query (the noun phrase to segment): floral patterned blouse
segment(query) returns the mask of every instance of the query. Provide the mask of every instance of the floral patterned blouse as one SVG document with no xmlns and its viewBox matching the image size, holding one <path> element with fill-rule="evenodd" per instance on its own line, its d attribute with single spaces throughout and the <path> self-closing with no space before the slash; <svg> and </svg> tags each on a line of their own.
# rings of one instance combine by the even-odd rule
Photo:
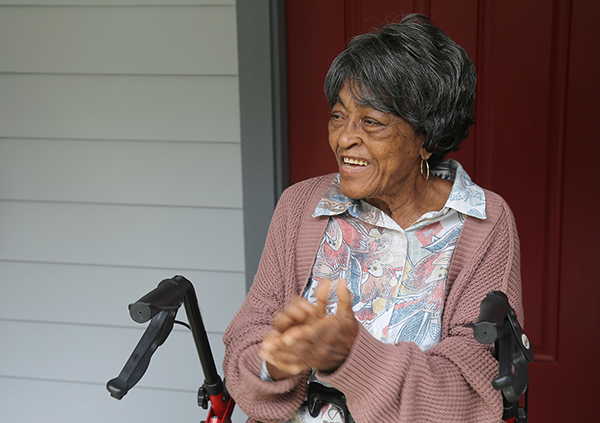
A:
<svg viewBox="0 0 600 423">
<path fill-rule="evenodd" d="M 323 279 L 338 280 L 344 278 L 353 297 L 353 310 L 356 317 L 373 336 L 385 343 L 414 342 L 424 351 L 440 341 L 441 321 L 446 280 L 453 252 L 466 215 L 485 220 L 485 195 L 482 189 L 473 183 L 460 164 L 453 160 L 445 160 L 432 171 L 432 175 L 454 182 L 449 198 L 442 210 L 426 213 L 408 228 L 404 230 L 384 212 L 364 201 L 349 199 L 342 194 L 339 187 L 339 175 L 332 183 L 312 216 L 331 216 L 314 264 L 311 279 L 304 294 L 309 301 L 316 302 L 315 289 Z M 337 305 L 337 298 L 331 298 L 328 313 L 334 313 Z"/>
</svg>

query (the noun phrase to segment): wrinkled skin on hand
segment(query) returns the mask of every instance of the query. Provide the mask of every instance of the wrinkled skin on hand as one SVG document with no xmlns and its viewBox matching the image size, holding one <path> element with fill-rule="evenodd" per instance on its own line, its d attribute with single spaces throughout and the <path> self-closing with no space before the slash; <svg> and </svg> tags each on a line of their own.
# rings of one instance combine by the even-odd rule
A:
<svg viewBox="0 0 600 423">
<path fill-rule="evenodd" d="M 314 369 L 322 371 L 334 371 L 344 362 L 352 347 L 358 331 L 358 323 L 354 317 L 352 309 L 352 294 L 348 291 L 345 280 L 340 280 L 337 287 L 338 305 L 336 315 L 326 315 L 326 304 L 331 285 L 329 281 L 322 283 L 317 292 L 317 304 L 313 305 L 304 298 L 298 296 L 283 310 L 276 315 L 273 324 L 273 330 L 266 335 L 261 345 L 260 357 L 267 362 L 267 368 L 271 376 L 275 380 L 299 374 L 308 369 Z"/>
</svg>

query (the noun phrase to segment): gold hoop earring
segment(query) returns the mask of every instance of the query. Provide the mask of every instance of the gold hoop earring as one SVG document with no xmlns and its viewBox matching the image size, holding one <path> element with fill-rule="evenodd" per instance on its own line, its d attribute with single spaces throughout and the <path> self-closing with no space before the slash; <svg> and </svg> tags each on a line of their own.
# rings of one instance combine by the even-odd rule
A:
<svg viewBox="0 0 600 423">
<path fill-rule="evenodd" d="M 429 180 L 430 174 L 430 170 L 429 165 L 427 160 L 422 158 L 420 169 L 421 175 L 426 182 Z M 425 167 L 424 165 L 425 162 Z"/>
</svg>

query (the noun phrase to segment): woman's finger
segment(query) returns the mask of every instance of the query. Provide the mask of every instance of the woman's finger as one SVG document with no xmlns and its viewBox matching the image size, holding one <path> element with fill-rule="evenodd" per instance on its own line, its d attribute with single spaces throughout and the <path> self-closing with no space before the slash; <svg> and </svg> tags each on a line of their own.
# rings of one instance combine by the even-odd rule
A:
<svg viewBox="0 0 600 423">
<path fill-rule="evenodd" d="M 309 302 L 304 298 L 298 296 L 292 300 L 292 302 L 285 309 L 278 313 L 273 321 L 272 325 L 274 329 L 281 333 L 293 326 L 306 324 L 315 319 L 317 314 L 316 307 Z"/>
<path fill-rule="evenodd" d="M 329 296 L 331 287 L 331 283 L 332 283 L 330 279 L 326 279 L 320 283 L 316 290 L 317 304 L 317 318 L 323 318 L 326 316 L 326 312 L 327 300 Z"/>
<path fill-rule="evenodd" d="M 340 280 L 337 287 L 338 305 L 336 314 L 346 317 L 350 317 L 354 318 L 354 314 L 352 308 L 352 295 L 348 289 L 347 285 L 345 280 Z"/>
</svg>

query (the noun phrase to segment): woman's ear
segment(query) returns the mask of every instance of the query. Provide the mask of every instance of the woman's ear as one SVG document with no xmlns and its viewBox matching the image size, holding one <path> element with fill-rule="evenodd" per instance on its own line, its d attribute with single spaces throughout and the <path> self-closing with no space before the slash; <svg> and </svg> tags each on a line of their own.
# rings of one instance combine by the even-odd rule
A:
<svg viewBox="0 0 600 423">
<path fill-rule="evenodd" d="M 422 160 L 428 160 L 432 153 L 427 151 L 424 146 L 421 149 L 420 153 Z"/>
</svg>

